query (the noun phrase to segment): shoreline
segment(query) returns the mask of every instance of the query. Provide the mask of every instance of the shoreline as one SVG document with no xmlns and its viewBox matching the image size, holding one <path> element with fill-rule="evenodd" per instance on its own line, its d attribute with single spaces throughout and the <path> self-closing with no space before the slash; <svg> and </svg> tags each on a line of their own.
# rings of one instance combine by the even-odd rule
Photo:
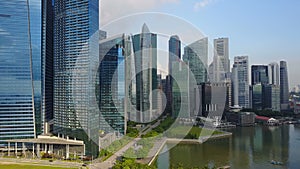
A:
<svg viewBox="0 0 300 169">
<path fill-rule="evenodd" d="M 212 140 L 227 138 L 232 136 L 232 133 L 224 131 L 221 131 L 224 133 L 215 135 L 207 136 L 203 136 L 198 139 L 185 139 L 167 138 L 163 138 L 165 139 L 159 148 L 157 149 L 155 154 L 150 159 L 148 163 L 148 166 L 152 165 L 153 163 L 157 158 L 157 157 L 163 148 L 167 143 L 190 144 L 201 144 L 205 142 L 205 141 Z"/>
</svg>

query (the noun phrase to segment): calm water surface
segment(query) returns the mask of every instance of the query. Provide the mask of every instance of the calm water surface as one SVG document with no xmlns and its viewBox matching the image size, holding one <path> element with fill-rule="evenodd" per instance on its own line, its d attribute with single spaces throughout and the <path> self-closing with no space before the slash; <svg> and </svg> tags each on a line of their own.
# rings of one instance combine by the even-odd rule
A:
<svg viewBox="0 0 300 169">
<path fill-rule="evenodd" d="M 232 137 L 228 138 L 209 141 L 202 144 L 180 144 L 175 146 L 171 150 L 161 154 L 158 156 L 157 163 L 158 169 L 165 169 L 170 168 L 171 165 L 176 165 L 180 163 L 187 167 L 202 167 L 206 165 L 219 167 L 221 166 L 230 165 L 232 169 L 245 169 L 249 168 L 258 169 L 271 169 L 276 168 L 300 169 L 300 126 L 288 125 L 274 127 L 260 126 L 239 128 L 228 130 L 233 133 Z M 285 164 L 281 166 L 277 166 L 270 164 L 271 160 L 279 161 Z M 168 146 L 172 146 L 171 144 L 167 144 L 163 149 L 167 149 Z"/>
</svg>

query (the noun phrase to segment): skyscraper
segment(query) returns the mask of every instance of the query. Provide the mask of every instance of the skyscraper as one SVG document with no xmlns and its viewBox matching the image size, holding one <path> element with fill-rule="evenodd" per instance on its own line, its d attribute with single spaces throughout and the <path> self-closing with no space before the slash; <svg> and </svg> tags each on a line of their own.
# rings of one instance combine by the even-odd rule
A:
<svg viewBox="0 0 300 169">
<path fill-rule="evenodd" d="M 169 63 L 168 70 L 169 75 L 166 79 L 167 81 L 167 94 L 166 92 L 167 98 L 167 107 L 166 107 L 169 112 L 172 112 L 172 87 L 173 83 L 172 74 L 172 68 L 173 62 L 177 62 L 180 58 L 181 60 L 181 42 L 178 36 L 176 35 L 174 35 L 170 37 L 169 42 Z"/>
<path fill-rule="evenodd" d="M 1 68 L 0 80 L 0 140 L 27 138 L 34 138 L 37 134 L 41 133 L 41 109 L 40 107 L 42 95 L 41 90 L 41 81 L 42 77 L 41 70 L 41 1 L 25 0 L 20 0 L 18 1 L 0 1 L 0 20 L 1 23 L 0 28 L 0 70 Z"/>
<path fill-rule="evenodd" d="M 213 63 L 214 68 L 213 69 L 213 81 L 216 82 L 224 82 L 227 76 L 227 72 L 228 74 L 230 71 L 229 49 L 229 39 L 227 38 L 219 38 L 214 40 L 214 50 L 215 50 L 214 54 Z"/>
<path fill-rule="evenodd" d="M 44 134 L 48 132 L 53 130 L 53 70 L 53 53 L 54 55 L 53 46 L 53 30 L 54 32 L 53 23 L 53 8 L 52 1 L 50 0 L 43 0 L 42 3 L 42 44 L 41 53 L 42 57 L 41 62 L 42 69 L 41 67 L 42 78 L 41 85 L 42 93 L 41 116 L 41 127 Z"/>
<path fill-rule="evenodd" d="M 145 23 L 142 28 L 142 33 L 133 36 L 132 38 L 134 54 L 135 67 L 136 77 L 136 105 L 137 111 L 136 120 L 140 122 L 148 122 L 153 120 L 153 114 L 157 106 L 157 98 L 153 92 L 150 96 L 151 91 L 157 89 L 157 35 L 150 32 L 150 30 Z"/>
<path fill-rule="evenodd" d="M 278 63 L 270 63 L 268 66 L 268 70 L 269 84 L 275 85 L 279 86 L 280 84 L 280 69 Z"/>
<path fill-rule="evenodd" d="M 100 119 L 100 129 L 106 132 L 117 132 L 121 134 L 125 134 L 126 130 L 126 118 L 127 112 L 125 104 L 127 103 L 126 91 L 125 89 L 128 85 L 126 84 L 126 80 L 125 67 L 126 63 L 125 56 L 123 50 L 125 47 L 125 34 L 120 36 L 114 37 L 100 41 L 99 50 L 100 56 L 99 79 L 99 87 L 100 95 L 99 99 Z"/>
<path fill-rule="evenodd" d="M 280 87 L 277 85 L 269 84 L 271 85 L 265 85 L 263 91 L 264 92 L 263 101 L 264 105 L 263 106 L 264 109 L 272 109 L 274 111 L 280 111 Z"/>
<path fill-rule="evenodd" d="M 232 69 L 232 73 L 234 93 L 234 105 L 238 105 L 244 107 L 244 108 L 248 108 L 250 107 L 249 88 L 249 72 L 248 74 L 249 69 L 249 65 L 248 56 L 238 56 L 234 58 L 234 64 Z"/>
<path fill-rule="evenodd" d="M 288 77 L 287 62 L 285 61 L 280 61 L 280 96 L 281 110 L 287 110 L 289 105 L 289 86 Z"/>
<path fill-rule="evenodd" d="M 178 36 L 176 35 L 174 35 L 170 37 L 169 42 L 169 66 L 168 68 L 169 72 L 167 73 L 171 74 L 172 72 L 172 62 L 176 61 L 181 58 L 181 42 Z"/>
<path fill-rule="evenodd" d="M 184 48 L 184 51 L 183 60 L 187 66 L 189 70 L 187 71 L 189 87 L 188 85 L 189 94 L 188 92 L 189 98 L 189 102 L 190 116 L 195 117 L 193 116 L 202 115 L 200 103 L 201 102 L 199 96 L 200 98 L 201 93 L 198 92 L 201 87 L 202 84 L 207 82 L 208 80 L 207 62 L 208 58 L 208 39 L 207 37 L 196 41 L 188 45 Z"/>
<path fill-rule="evenodd" d="M 268 66 L 264 65 L 252 65 L 251 68 L 251 78 L 252 84 L 250 94 L 251 98 L 250 100 L 251 102 L 250 107 L 251 107 L 256 110 L 262 110 L 264 106 L 265 102 L 264 93 L 265 93 L 264 88 L 265 90 L 265 86 L 269 84 L 269 80 L 268 75 L 269 75 L 268 70 Z"/>
<path fill-rule="evenodd" d="M 264 91 L 263 93 L 264 84 L 263 86 L 261 83 L 255 83 L 257 84 L 252 85 L 252 109 L 257 110 L 262 110 L 263 108 L 263 101 L 264 103 L 263 96 Z"/>
<path fill-rule="evenodd" d="M 268 70 L 268 66 L 264 65 L 252 65 L 251 68 L 251 73 L 252 77 L 251 75 L 252 83 L 251 83 L 252 85 L 259 84 L 263 84 L 265 85 L 269 83 L 269 81 L 268 74 L 269 76 Z"/>
<path fill-rule="evenodd" d="M 99 59 L 99 0 L 74 1 L 70 2 L 65 0 L 60 0 L 58 1 L 54 1 L 54 76 L 54 133 L 64 134 L 74 138 L 78 138 L 84 141 L 87 149 L 86 153 L 92 155 L 96 155 L 98 149 L 96 145 L 98 142 L 99 118 L 99 110 L 96 101 L 96 94 L 95 90 L 96 84 L 96 77 Z"/>
<path fill-rule="evenodd" d="M 173 70 L 172 75 L 175 80 L 173 81 L 172 90 L 172 116 L 175 118 L 189 118 L 191 117 L 190 94 L 190 88 L 189 86 L 191 85 L 189 73 L 190 73 L 188 66 L 181 60 L 180 59 L 172 63 Z M 196 87 L 196 83 L 192 85 Z"/>
<path fill-rule="evenodd" d="M 199 40 L 198 40 L 187 46 L 184 49 L 183 61 L 187 64 L 195 79 L 198 85 L 207 82 L 208 76 L 207 66 L 208 54 L 208 38 L 204 38 Z"/>
</svg>

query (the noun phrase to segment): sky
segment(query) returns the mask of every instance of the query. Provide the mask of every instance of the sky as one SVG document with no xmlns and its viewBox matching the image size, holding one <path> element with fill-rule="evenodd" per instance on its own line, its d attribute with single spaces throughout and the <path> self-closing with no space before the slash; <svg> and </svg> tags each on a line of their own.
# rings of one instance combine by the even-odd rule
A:
<svg viewBox="0 0 300 169">
<path fill-rule="evenodd" d="M 101 0 L 100 9 L 101 14 L 100 21 L 101 25 L 105 26 L 113 21 L 128 15 L 132 15 L 143 12 L 159 12 L 178 17 L 184 20 L 197 28 L 203 35 L 208 37 L 212 44 L 213 39 L 221 37 L 229 37 L 229 44 L 230 58 L 232 62 L 235 55 L 249 55 L 250 64 L 268 64 L 272 62 L 279 62 L 281 59 L 287 61 L 288 65 L 290 88 L 300 84 L 300 76 L 298 72 L 300 72 L 300 24 L 299 20 L 300 12 L 300 0 Z M 158 18 L 157 25 L 161 24 Z"/>
</svg>

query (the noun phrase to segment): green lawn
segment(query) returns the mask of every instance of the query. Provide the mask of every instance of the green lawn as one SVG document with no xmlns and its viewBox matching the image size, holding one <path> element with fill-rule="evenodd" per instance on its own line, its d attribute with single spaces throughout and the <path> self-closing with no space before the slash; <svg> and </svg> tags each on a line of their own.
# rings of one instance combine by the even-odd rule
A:
<svg viewBox="0 0 300 169">
<path fill-rule="evenodd" d="M 203 136 L 213 135 L 222 134 L 222 132 L 218 131 L 213 131 L 213 130 L 196 127 L 182 126 L 178 126 L 171 129 L 167 132 L 167 136 L 171 138 L 179 138 L 194 139 L 198 139 L 200 135 Z"/>
<path fill-rule="evenodd" d="M 30 165 L 26 165 L 14 164 L 0 164 L 0 168 L 3 169 L 71 169 L 69 168 L 58 167 L 46 166 Z M 74 167 L 73 169 L 75 169 Z"/>
</svg>

